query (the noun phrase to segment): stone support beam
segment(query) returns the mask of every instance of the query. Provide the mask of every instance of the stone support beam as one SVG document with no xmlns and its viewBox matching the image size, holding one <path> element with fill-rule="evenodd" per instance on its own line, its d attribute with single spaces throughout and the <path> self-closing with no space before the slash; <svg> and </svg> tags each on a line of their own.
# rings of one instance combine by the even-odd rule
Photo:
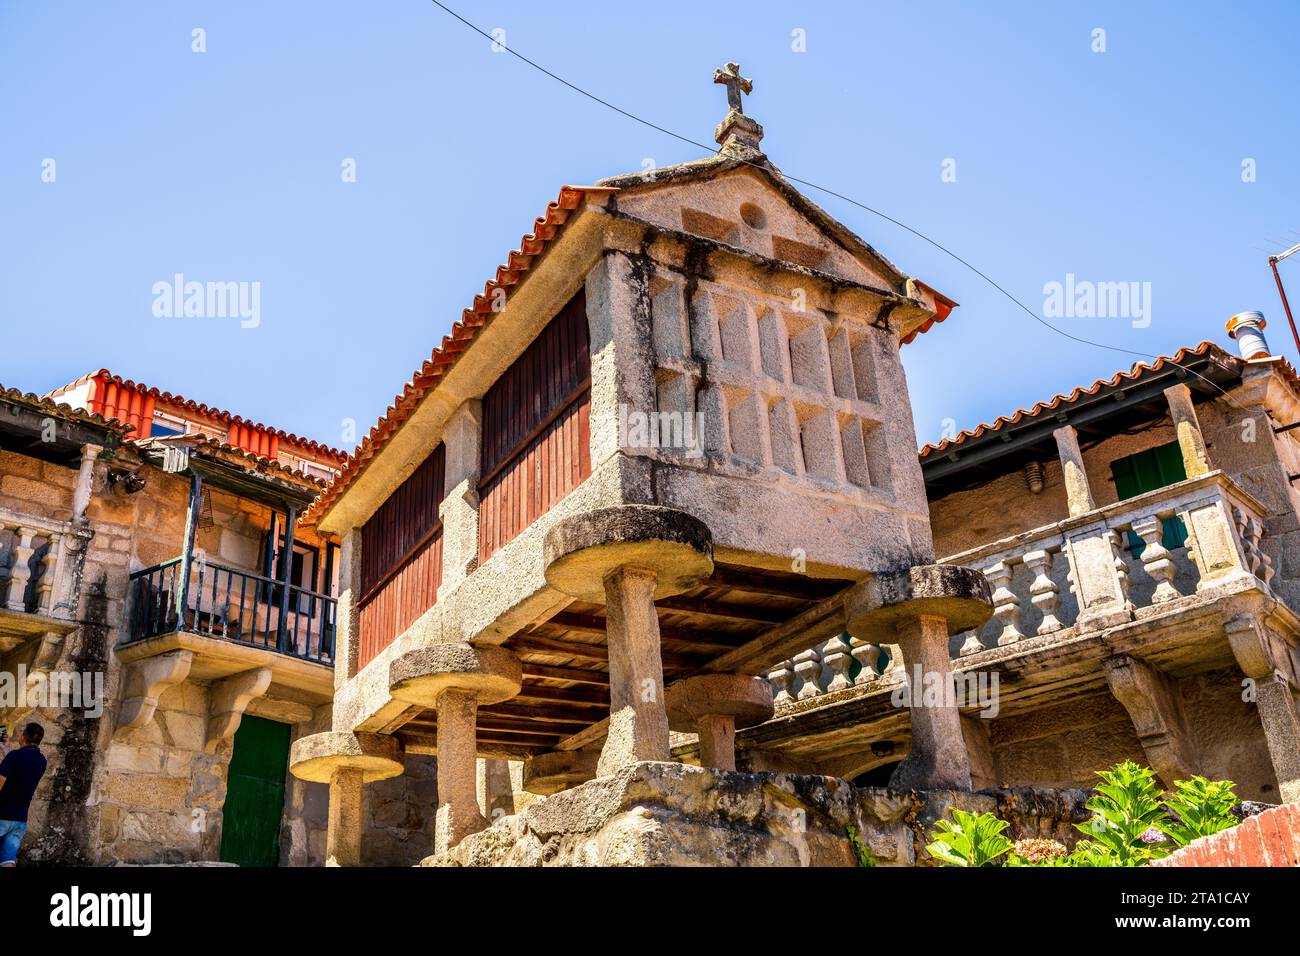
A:
<svg viewBox="0 0 1300 956">
<path fill-rule="evenodd" d="M 404 771 L 403 749 L 397 738 L 385 735 L 331 731 L 301 738 L 291 746 L 290 771 L 298 779 L 329 784 L 326 846 L 327 866 L 356 866 L 361 864 L 361 849 L 363 784 L 398 776 Z"/>
<path fill-rule="evenodd" d="M 222 742 L 233 737 L 250 702 L 254 699 L 264 696 L 271 684 L 272 672 L 271 667 L 263 667 L 230 676 L 213 684 L 210 690 L 210 704 L 205 749 L 208 754 L 214 754 Z"/>
<path fill-rule="evenodd" d="M 341 687 L 356 674 L 359 655 L 360 627 L 357 603 L 361 595 L 361 529 L 352 527 L 342 535 L 339 558 L 339 581 L 340 593 L 337 601 L 334 657 L 334 679 L 336 689 Z M 339 730 L 351 729 L 335 726 Z"/>
<path fill-rule="evenodd" d="M 119 737 L 147 724 L 154 716 L 161 696 L 168 688 L 184 681 L 188 675 L 193 661 L 193 652 L 188 650 L 176 650 L 128 664 L 124 678 L 125 694 L 119 709 L 114 734 Z"/>
<path fill-rule="evenodd" d="M 1164 390 L 1181 453 L 1187 478 L 1195 478 L 1212 470 L 1203 436 L 1194 406 L 1193 398 L 1188 385 L 1179 383 Z"/>
<path fill-rule="evenodd" d="M 603 777 L 640 760 L 669 760 L 668 721 L 665 707 L 659 625 L 655 600 L 685 591 L 713 573 L 712 540 L 707 526 L 686 512 L 655 506 L 628 505 L 577 514 L 558 523 L 547 533 L 543 546 L 546 580 L 552 588 L 581 600 L 606 603 L 611 705 L 606 737 L 597 772 Z"/>
<path fill-rule="evenodd" d="M 901 790 L 940 788 L 972 789 L 971 766 L 962 726 L 949 652 L 949 637 L 982 626 L 992 614 L 991 591 L 988 580 L 979 571 L 955 566 L 926 565 L 913 567 L 904 572 L 876 575 L 862 600 L 846 610 L 848 629 L 853 637 L 872 643 L 896 643 L 902 654 L 913 746 L 890 780 L 890 787 Z"/>
<path fill-rule="evenodd" d="M 1225 628 L 1234 655 L 1243 672 L 1252 681 L 1256 704 L 1273 768 L 1278 781 L 1280 799 L 1287 803 L 1300 801 L 1300 706 L 1294 689 L 1279 663 L 1285 665 L 1289 653 L 1280 638 L 1272 634 L 1252 616 L 1242 615 L 1227 622 Z"/>
<path fill-rule="evenodd" d="M 480 400 L 471 400 L 462 404 L 452 415 L 443 433 L 446 455 L 444 477 L 445 496 L 439 507 L 439 514 L 443 529 L 442 579 L 438 589 L 440 601 L 477 567 L 478 553 L 479 484 L 481 457 L 482 413 Z"/>
<path fill-rule="evenodd" d="M 1149 763 L 1167 788 L 1171 788 L 1176 780 L 1187 780 L 1197 772 L 1197 763 L 1193 741 L 1186 725 L 1176 686 L 1171 679 L 1144 662 L 1125 655 L 1108 659 L 1105 665 L 1107 681 L 1112 693 L 1128 712 Z"/>
<path fill-rule="evenodd" d="M 735 733 L 737 729 L 759 724 L 771 718 L 774 710 L 771 686 L 767 681 L 740 674 L 706 674 L 684 679 L 669 687 L 666 694 L 669 729 L 681 732 L 698 734 L 700 762 L 702 766 L 725 770 L 736 770 Z"/>
<path fill-rule="evenodd" d="M 88 444 L 82 447 L 82 454 L 77 478 L 72 500 L 72 523 L 83 526 L 88 523 L 87 512 L 93 493 L 94 471 L 98 457 L 103 450 L 101 446 Z"/>
<path fill-rule="evenodd" d="M 435 852 L 442 852 L 456 845 L 467 835 L 485 828 L 489 823 L 479 808 L 477 790 L 477 708 L 510 699 L 521 691 L 522 667 L 516 655 L 500 647 L 479 647 L 458 643 L 441 643 L 413 650 L 394 660 L 389 668 L 390 692 L 395 699 L 435 710 L 437 717 L 437 768 L 438 802 L 435 829 Z"/>
<path fill-rule="evenodd" d="M 1065 425 L 1053 431 L 1063 472 L 1063 478 L 1066 491 L 1069 513 L 1072 517 L 1094 511 L 1096 506 L 1087 476 L 1086 470 L 1076 431 L 1073 426 Z"/>
</svg>

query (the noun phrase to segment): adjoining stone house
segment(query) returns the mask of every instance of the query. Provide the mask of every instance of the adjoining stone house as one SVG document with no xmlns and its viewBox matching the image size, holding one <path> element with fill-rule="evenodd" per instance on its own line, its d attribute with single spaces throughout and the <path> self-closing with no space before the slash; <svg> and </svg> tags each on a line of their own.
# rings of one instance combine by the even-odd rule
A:
<svg viewBox="0 0 1300 956">
<path fill-rule="evenodd" d="M 1252 312 L 1230 323 L 1241 357 L 1207 341 L 922 448 L 920 457 L 939 562 L 980 569 L 993 585 L 993 618 L 980 629 L 953 636 L 950 649 L 958 675 L 998 675 L 1000 696 L 997 714 L 980 720 L 980 707 L 966 707 L 962 719 L 975 786 L 1091 786 L 1095 772 L 1128 758 L 1156 768 L 1166 785 L 1194 774 L 1234 780 L 1242 798 L 1272 803 L 1300 799 L 1300 725 L 1295 696 L 1300 683 L 1296 607 L 1300 607 L 1300 496 L 1292 484 L 1300 471 L 1300 379 L 1286 360 L 1269 355 Z M 865 784 L 884 783 L 910 745 L 907 718 L 889 700 L 904 674 L 876 649 L 835 637 L 783 662 L 770 675 L 776 691 L 776 719 L 737 735 L 741 766 L 831 773 Z M 694 747 L 683 743 L 678 754 L 690 760 Z"/>
<path fill-rule="evenodd" d="M 326 794 L 286 775 L 290 740 L 329 723 L 339 548 L 295 521 L 345 457 L 331 448 L 99 370 L 45 397 L 4 392 L 0 424 L 0 672 L 6 676 L 0 719 L 13 735 L 31 718 L 43 723 L 50 765 L 35 800 L 24 856 L 29 861 L 149 862 L 229 859 L 247 864 L 322 860 Z M 370 841 L 378 860 L 401 860 L 401 836 L 387 830 Z M 399 826 L 414 819 L 399 792 Z"/>
</svg>

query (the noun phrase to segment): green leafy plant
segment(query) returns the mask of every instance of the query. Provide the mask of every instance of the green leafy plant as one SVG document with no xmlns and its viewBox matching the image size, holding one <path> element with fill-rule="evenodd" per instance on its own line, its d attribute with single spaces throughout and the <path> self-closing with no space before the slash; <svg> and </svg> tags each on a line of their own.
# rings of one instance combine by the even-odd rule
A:
<svg viewBox="0 0 1300 956">
<path fill-rule="evenodd" d="M 1174 791 L 1165 798 L 1165 807 L 1172 814 L 1155 825 L 1181 848 L 1194 840 L 1235 826 L 1238 821 L 1231 811 L 1238 801 L 1233 789 L 1235 785 L 1232 781 L 1213 781 L 1196 775 L 1190 781 L 1176 781 Z"/>
<path fill-rule="evenodd" d="M 945 864 L 963 867 L 977 867 L 1002 865 L 998 858 L 1011 851 L 1013 844 L 1002 832 L 1010 825 L 990 812 L 975 814 L 959 809 L 952 808 L 953 821 L 941 820 L 935 824 L 934 842 L 927 846 L 928 853 Z"/>
<path fill-rule="evenodd" d="M 863 843 L 859 836 L 857 829 L 850 824 L 846 829 L 854 855 L 856 867 L 875 867 L 877 863 L 869 847 Z"/>
<path fill-rule="evenodd" d="M 1081 865 L 1138 866 L 1167 854 L 1169 848 L 1163 845 L 1165 835 L 1155 826 L 1165 816 L 1154 771 L 1140 766 L 1132 761 L 1126 761 L 1109 770 L 1097 772 L 1102 782 L 1097 788 L 1098 793 L 1085 804 L 1093 813 L 1093 817 L 1087 824 L 1078 824 L 1077 828 L 1091 836 L 1091 840 L 1084 841 L 1075 849 L 1081 860 L 1106 859 L 1104 863 L 1085 862 Z"/>
</svg>

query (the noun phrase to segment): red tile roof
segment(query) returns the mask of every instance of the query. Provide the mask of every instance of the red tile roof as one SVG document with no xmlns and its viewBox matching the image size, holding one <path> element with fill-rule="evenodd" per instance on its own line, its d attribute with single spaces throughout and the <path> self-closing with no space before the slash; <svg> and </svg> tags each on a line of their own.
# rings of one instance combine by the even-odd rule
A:
<svg viewBox="0 0 1300 956">
<path fill-rule="evenodd" d="M 0 398 L 29 405 L 36 409 L 65 418 L 103 427 L 118 433 L 120 438 L 128 429 L 126 425 L 114 419 L 110 419 L 88 410 L 57 402 L 48 396 L 39 396 L 33 393 L 25 393 L 15 388 L 7 388 L 0 384 Z"/>
<path fill-rule="evenodd" d="M 244 448 L 213 438 L 196 434 L 189 435 L 161 436 L 144 440 L 138 443 L 144 447 L 155 447 L 159 445 L 182 445 L 192 448 L 218 452 L 240 459 L 246 465 L 260 472 L 275 472 L 293 479 L 297 482 L 321 488 L 327 484 L 326 480 L 299 470 L 276 460 L 259 455 Z"/>
<path fill-rule="evenodd" d="M 935 300 L 936 312 L 934 317 L 927 320 L 901 340 L 902 345 L 910 344 L 920 334 L 926 333 L 936 324 L 944 322 L 958 303 L 919 280 L 914 280 L 918 286 L 930 293 Z"/>
<path fill-rule="evenodd" d="M 475 295 L 471 306 L 464 310 L 461 318 L 404 387 L 387 410 L 344 464 L 342 469 L 302 518 L 305 523 L 313 523 L 326 513 L 376 457 L 395 433 L 439 382 L 494 316 L 493 299 L 498 289 L 507 290 L 521 281 L 526 272 L 560 233 L 587 194 L 602 196 L 617 191 L 614 187 L 584 187 L 564 186 L 555 201 L 548 204 L 543 216 L 536 219 L 531 233 L 523 235 L 518 249 L 511 251 L 505 264 L 498 266 L 494 278 L 486 282 L 483 293 Z"/>
<path fill-rule="evenodd" d="M 1199 357 L 1215 353 L 1228 362 L 1240 360 L 1215 343 L 1204 341 L 1194 347 L 1184 347 L 1173 356 L 1160 356 L 1152 363 L 1135 363 L 1130 370 L 1117 372 L 1108 379 L 1098 379 L 1089 386 L 1076 388 L 1067 395 L 1058 394 L 1047 402 L 1039 402 L 1029 409 L 1021 408 L 1011 415 L 998 417 L 994 422 L 981 424 L 972 429 L 964 430 L 954 437 L 923 446 L 918 453 L 921 459 L 947 452 L 969 440 L 1040 415 L 1057 411 L 1061 406 L 1070 404 L 1086 396 L 1094 395 L 1103 388 L 1113 388 L 1136 380 L 1149 373 L 1158 371 L 1169 365 L 1180 365 L 1195 356 Z"/>
<path fill-rule="evenodd" d="M 197 416 L 213 419 L 234 427 L 264 432 L 277 438 L 290 446 L 341 462 L 347 458 L 347 453 L 310 439 L 304 438 L 274 427 L 252 421 L 224 409 L 214 407 L 140 383 L 125 379 L 105 369 L 99 369 L 48 393 L 47 400 L 63 394 L 88 381 L 95 380 L 152 398 L 165 404 L 175 406 Z M 150 436 L 137 434 L 131 437 L 136 440 Z M 136 424 L 128 421 L 123 424 Z"/>
</svg>

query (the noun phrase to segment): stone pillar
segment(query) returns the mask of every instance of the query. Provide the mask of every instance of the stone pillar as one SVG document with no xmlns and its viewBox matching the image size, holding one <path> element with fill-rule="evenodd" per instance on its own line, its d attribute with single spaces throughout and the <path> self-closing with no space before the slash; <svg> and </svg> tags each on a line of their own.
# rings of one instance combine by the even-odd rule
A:
<svg viewBox="0 0 1300 956">
<path fill-rule="evenodd" d="M 741 674 L 705 674 L 679 680 L 668 688 L 666 697 L 669 727 L 679 732 L 694 732 L 699 736 L 699 757 L 701 766 L 724 770 L 736 770 L 735 741 L 736 728 L 756 725 L 772 718 L 774 709 L 771 685 L 767 681 Z"/>
<path fill-rule="evenodd" d="M 479 484 L 481 459 L 482 413 L 480 400 L 465 401 L 453 414 L 442 433 L 445 447 L 444 499 L 438 507 L 443 529 L 442 579 L 438 589 L 439 600 L 462 582 L 477 566 L 478 554 Z"/>
<path fill-rule="evenodd" d="M 389 667 L 390 694 L 396 699 L 437 711 L 437 752 L 438 804 L 435 831 L 435 854 L 452 848 L 466 836 L 485 828 L 489 823 L 479 809 L 477 791 L 477 708 L 509 699 L 520 693 L 523 669 L 518 657 L 501 647 L 442 642 L 410 651 L 393 661 Z"/>
<path fill-rule="evenodd" d="M 948 651 L 948 624 L 945 618 L 922 614 L 897 625 L 897 641 L 902 651 L 909 694 L 908 700 L 911 722 L 912 750 L 891 779 L 891 787 L 898 789 L 942 788 L 970 790 L 972 785 L 970 763 L 955 697 L 955 688 Z M 935 704 L 932 686 L 937 683 L 942 687 L 942 702 Z"/>
<path fill-rule="evenodd" d="M 88 523 L 87 510 L 93 494 L 94 468 L 100 454 L 103 450 L 101 446 L 89 444 L 83 446 L 78 474 L 72 501 L 72 523 L 83 526 Z"/>
<path fill-rule="evenodd" d="M 364 774 L 361 769 L 339 769 L 333 773 L 329 782 L 329 799 L 326 841 L 326 866 L 333 867 L 361 866 L 361 845 L 363 788 Z"/>
<path fill-rule="evenodd" d="M 665 705 L 656 599 L 683 592 L 709 576 L 713 569 L 711 536 L 706 525 L 685 512 L 657 506 L 627 505 L 576 514 L 555 524 L 542 542 L 546 581 L 551 588 L 584 601 L 606 604 L 611 703 L 608 731 L 597 770 L 602 777 L 639 760 L 668 760 L 668 720 Z"/>
<path fill-rule="evenodd" d="M 627 764 L 645 760 L 669 760 L 668 722 L 665 710 L 659 626 L 654 600 L 656 574 L 650 570 L 624 567 L 616 570 L 605 579 L 611 703 L 608 734 L 598 767 L 598 775 L 605 776 Z"/>
<path fill-rule="evenodd" d="M 991 587 L 982 573 L 968 568 L 943 565 L 926 565 L 872 578 L 871 587 L 846 610 L 847 627 L 854 638 L 872 643 L 896 643 L 901 653 L 911 722 L 912 750 L 891 776 L 890 788 L 901 790 L 942 788 L 970 790 L 972 786 L 971 766 L 961 720 L 949 651 L 950 636 L 982 626 L 992 615 Z"/>
<path fill-rule="evenodd" d="M 350 678 L 354 677 L 358 669 L 360 629 L 357 602 L 361 595 L 361 528 L 351 528 L 342 535 L 339 559 L 339 572 L 340 592 L 337 600 L 334 655 L 334 681 L 336 689 L 343 687 Z"/>
<path fill-rule="evenodd" d="M 1212 470 L 1203 436 L 1195 410 L 1191 392 L 1186 384 L 1178 384 L 1164 390 L 1183 460 L 1187 478 L 1195 478 Z"/>
<path fill-rule="evenodd" d="M 293 743 L 290 755 L 290 771 L 297 779 L 329 784 L 326 844 L 327 866 L 355 866 L 361 863 L 361 853 L 363 784 L 400 775 L 404 769 L 404 754 L 400 741 L 392 736 L 358 732 L 332 731 L 303 737 Z"/>
<path fill-rule="evenodd" d="M 1062 467 L 1070 517 L 1092 512 L 1096 507 L 1090 487 L 1076 431 L 1073 426 L 1065 425 L 1053 431 Z"/>
<path fill-rule="evenodd" d="M 465 836 L 487 827 L 487 820 L 479 810 L 477 796 L 476 695 L 471 691 L 447 689 L 437 699 L 437 781 L 438 801 L 435 840 L 435 852 L 455 846 Z"/>
<path fill-rule="evenodd" d="M 620 422 L 625 422 L 628 412 L 652 413 L 657 411 L 653 346 L 648 330 L 651 326 L 649 272 L 631 253 L 608 249 L 599 264 L 589 273 L 585 289 L 590 338 L 591 370 L 590 442 L 593 469 L 620 448 Z"/>
</svg>

